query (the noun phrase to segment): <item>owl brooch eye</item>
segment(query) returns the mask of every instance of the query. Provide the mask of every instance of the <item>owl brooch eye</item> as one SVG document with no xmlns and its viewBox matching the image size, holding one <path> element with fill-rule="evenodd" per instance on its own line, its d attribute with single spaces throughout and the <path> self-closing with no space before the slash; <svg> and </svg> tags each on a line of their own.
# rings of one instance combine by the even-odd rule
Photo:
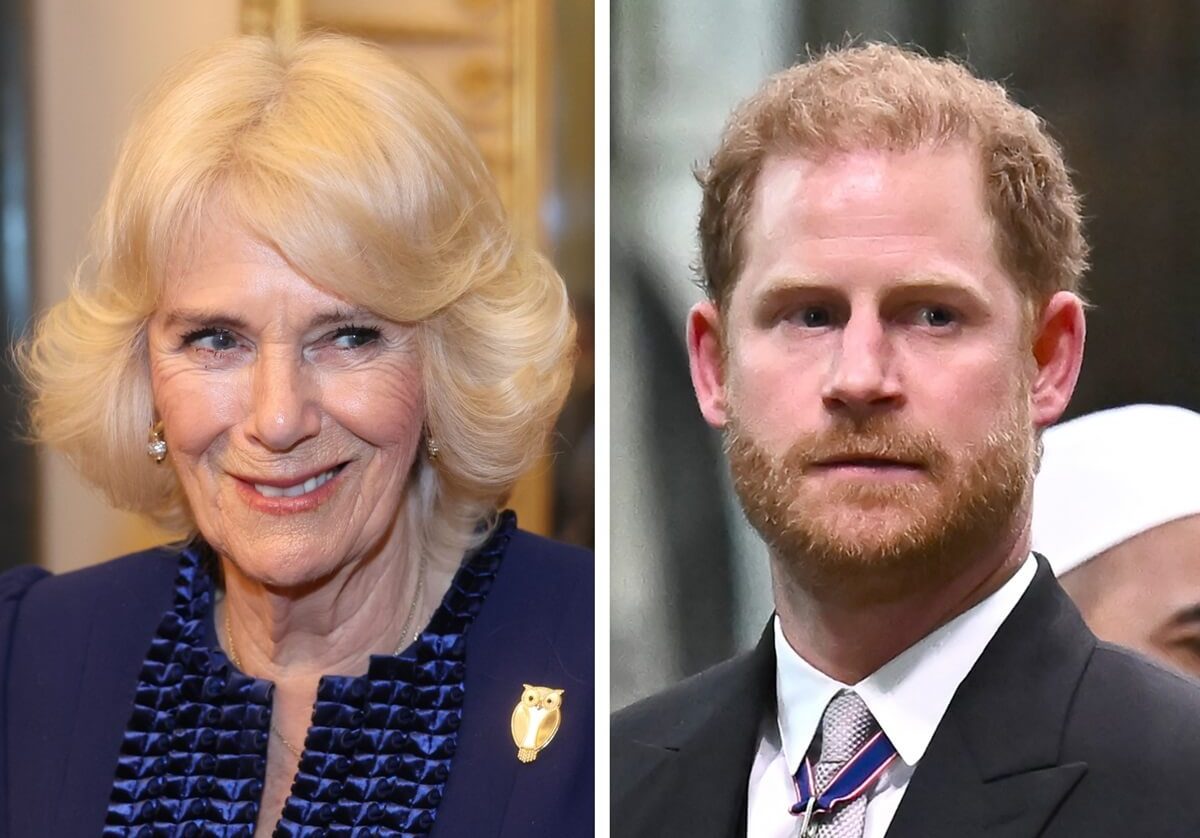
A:
<svg viewBox="0 0 1200 838">
<path fill-rule="evenodd" d="M 540 750 L 547 746 L 557 732 L 561 722 L 562 689 L 524 684 L 524 690 L 513 711 L 511 722 L 511 729 L 514 742 L 518 750 L 518 759 L 522 762 L 533 762 Z"/>
</svg>

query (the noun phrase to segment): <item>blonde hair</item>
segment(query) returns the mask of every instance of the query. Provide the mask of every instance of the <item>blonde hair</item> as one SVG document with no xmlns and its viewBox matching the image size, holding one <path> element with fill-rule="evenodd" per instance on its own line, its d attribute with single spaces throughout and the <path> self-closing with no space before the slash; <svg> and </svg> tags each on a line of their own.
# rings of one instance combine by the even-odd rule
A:
<svg viewBox="0 0 1200 838">
<path fill-rule="evenodd" d="M 91 258 L 82 265 L 68 298 L 47 312 L 17 357 L 33 392 L 31 416 L 35 438 L 61 449 L 86 480 L 102 489 L 112 503 L 177 529 L 193 526 L 174 473 L 151 462 L 144 449 L 154 413 L 145 342 L 146 321 L 156 308 L 164 278 L 214 210 L 279 252 L 296 270 L 322 288 L 391 321 L 417 325 L 429 427 L 441 450 L 435 467 L 421 454 L 408 494 L 408 514 L 421 542 L 459 551 L 481 538 L 479 522 L 490 517 L 518 477 L 538 459 L 569 387 L 574 355 L 574 327 L 563 282 L 545 259 L 516 240 L 479 152 L 432 88 L 376 48 L 349 38 L 319 34 L 287 47 L 253 36 L 227 40 L 183 63 L 150 95 L 128 135 L 94 230 Z"/>
<path fill-rule="evenodd" d="M 1079 293 L 1089 251 L 1082 230 L 1080 201 L 1058 147 L 1037 115 L 1013 102 L 999 83 L 981 80 L 952 59 L 936 59 L 893 45 L 869 44 L 836 49 L 772 76 L 733 112 L 708 166 L 696 174 L 703 191 L 699 228 L 701 280 L 710 298 L 724 310 L 744 263 L 743 236 L 752 206 L 756 180 L 767 156 L 792 154 L 816 160 L 828 154 L 862 149 L 902 151 L 956 141 L 971 142 L 978 150 L 984 174 L 987 207 L 995 223 L 998 256 L 1028 302 L 1040 305 L 1059 289 Z"/>
</svg>

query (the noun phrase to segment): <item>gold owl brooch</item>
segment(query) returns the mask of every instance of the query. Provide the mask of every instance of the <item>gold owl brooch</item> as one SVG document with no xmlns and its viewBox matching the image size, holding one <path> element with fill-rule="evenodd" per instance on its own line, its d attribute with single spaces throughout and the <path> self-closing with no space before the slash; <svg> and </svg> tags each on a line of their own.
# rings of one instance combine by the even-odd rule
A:
<svg viewBox="0 0 1200 838">
<path fill-rule="evenodd" d="M 550 743 L 560 726 L 563 689 L 523 684 L 524 690 L 512 713 L 511 730 L 519 761 L 527 763 L 536 759 L 538 752 Z"/>
</svg>

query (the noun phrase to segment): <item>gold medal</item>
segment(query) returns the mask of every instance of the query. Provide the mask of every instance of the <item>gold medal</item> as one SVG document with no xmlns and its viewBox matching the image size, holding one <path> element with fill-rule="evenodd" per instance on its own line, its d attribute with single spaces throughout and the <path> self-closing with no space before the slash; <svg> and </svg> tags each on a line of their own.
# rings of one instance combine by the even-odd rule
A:
<svg viewBox="0 0 1200 838">
<path fill-rule="evenodd" d="M 519 761 L 528 763 L 534 760 L 540 750 L 547 746 L 560 727 L 563 689 L 523 684 L 524 690 L 511 716 L 511 729 Z"/>
</svg>

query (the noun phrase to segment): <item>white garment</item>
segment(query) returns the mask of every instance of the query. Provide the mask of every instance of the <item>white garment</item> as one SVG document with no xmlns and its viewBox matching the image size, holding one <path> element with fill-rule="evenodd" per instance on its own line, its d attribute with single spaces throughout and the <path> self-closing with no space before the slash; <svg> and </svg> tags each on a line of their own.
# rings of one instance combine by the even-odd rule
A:
<svg viewBox="0 0 1200 838">
<path fill-rule="evenodd" d="M 774 621 L 778 718 L 765 719 L 748 786 L 748 838 L 795 838 L 801 821 L 788 810 L 798 801 L 793 779 L 818 730 L 825 707 L 840 689 L 853 689 L 864 701 L 900 755 L 869 790 L 864 838 L 883 838 L 895 814 L 912 775 L 959 686 L 1032 581 L 1037 564 L 1031 555 L 1003 586 L 975 606 L 934 631 L 857 684 L 844 686 L 813 667 L 795 652 L 784 637 L 778 616 Z"/>
<path fill-rule="evenodd" d="M 1174 520 L 1200 514 L 1200 482 L 1195 479 L 1200 468 L 1200 413 L 1173 406 L 1138 404 L 1093 413 L 1050 428 L 1043 435 L 1044 454 L 1034 484 L 1032 526 L 1032 549 L 1046 556 L 1057 575 L 1061 575 L 1134 536 Z"/>
</svg>

